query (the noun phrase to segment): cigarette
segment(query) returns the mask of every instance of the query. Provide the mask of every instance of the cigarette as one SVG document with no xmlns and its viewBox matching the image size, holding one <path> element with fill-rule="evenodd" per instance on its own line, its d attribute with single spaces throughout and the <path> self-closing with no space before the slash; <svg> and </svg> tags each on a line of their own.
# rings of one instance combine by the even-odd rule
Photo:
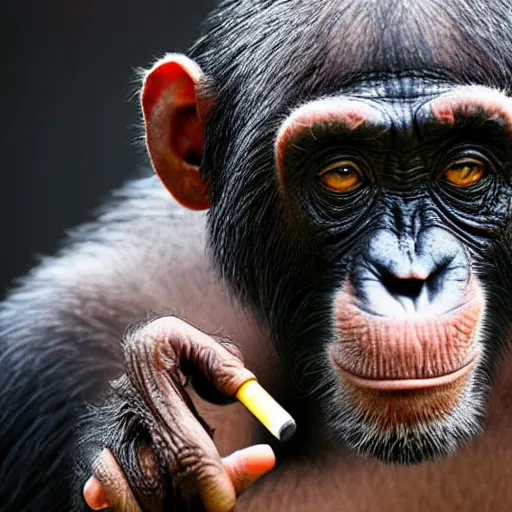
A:
<svg viewBox="0 0 512 512">
<path fill-rule="evenodd" d="M 237 391 L 235 396 L 276 438 L 283 442 L 287 441 L 294 435 L 296 428 L 296 423 L 289 413 L 280 406 L 256 380 L 252 379 L 243 384 Z"/>
</svg>

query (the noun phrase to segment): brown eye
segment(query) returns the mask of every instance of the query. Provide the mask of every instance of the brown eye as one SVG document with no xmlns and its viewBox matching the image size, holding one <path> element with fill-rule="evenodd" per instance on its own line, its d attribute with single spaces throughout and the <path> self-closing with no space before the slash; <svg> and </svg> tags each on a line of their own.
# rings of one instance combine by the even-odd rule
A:
<svg viewBox="0 0 512 512">
<path fill-rule="evenodd" d="M 339 162 L 336 162 L 328 166 L 320 172 L 320 179 L 323 185 L 334 192 L 341 193 L 347 193 L 357 189 L 363 184 L 363 174 L 357 165 L 350 161 L 343 161 Z"/>
<path fill-rule="evenodd" d="M 452 185 L 457 187 L 466 188 L 470 187 L 482 180 L 486 174 L 487 166 L 482 162 L 478 160 L 470 158 L 466 158 L 455 162 L 446 169 L 443 174 L 443 178 Z"/>
</svg>

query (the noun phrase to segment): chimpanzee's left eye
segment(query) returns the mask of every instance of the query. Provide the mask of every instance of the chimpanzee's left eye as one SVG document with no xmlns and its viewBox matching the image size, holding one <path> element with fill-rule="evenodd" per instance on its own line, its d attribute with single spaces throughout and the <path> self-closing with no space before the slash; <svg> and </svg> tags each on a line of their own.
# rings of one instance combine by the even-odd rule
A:
<svg viewBox="0 0 512 512">
<path fill-rule="evenodd" d="M 464 158 L 454 162 L 444 171 L 442 176 L 445 181 L 456 187 L 465 188 L 471 187 L 479 182 L 486 176 L 488 169 L 486 164 L 479 160 L 472 158 Z"/>
<path fill-rule="evenodd" d="M 323 185 L 330 190 L 339 193 L 347 193 L 358 189 L 363 184 L 363 175 L 361 170 L 354 162 L 348 161 L 340 161 L 329 165 L 320 172 L 320 179 Z"/>
</svg>

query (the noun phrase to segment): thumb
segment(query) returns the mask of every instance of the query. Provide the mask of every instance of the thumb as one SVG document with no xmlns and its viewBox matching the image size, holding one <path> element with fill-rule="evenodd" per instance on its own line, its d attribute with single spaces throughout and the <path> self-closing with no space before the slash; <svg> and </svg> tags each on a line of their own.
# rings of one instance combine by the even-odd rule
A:
<svg viewBox="0 0 512 512">
<path fill-rule="evenodd" d="M 228 456 L 223 459 L 223 463 L 227 473 L 234 486 L 237 495 L 240 495 L 266 473 L 274 468 L 276 461 L 273 451 L 269 445 L 256 445 L 237 451 Z M 90 508 L 94 510 L 101 510 L 108 507 L 108 503 L 104 487 L 94 475 L 89 479 L 84 488 L 84 494 L 85 500 Z"/>
<path fill-rule="evenodd" d="M 235 452 L 223 459 L 224 466 L 234 486 L 237 495 L 241 494 L 246 490 L 265 474 L 274 468 L 276 461 L 274 453 L 272 449 L 269 445 L 255 445 Z"/>
</svg>

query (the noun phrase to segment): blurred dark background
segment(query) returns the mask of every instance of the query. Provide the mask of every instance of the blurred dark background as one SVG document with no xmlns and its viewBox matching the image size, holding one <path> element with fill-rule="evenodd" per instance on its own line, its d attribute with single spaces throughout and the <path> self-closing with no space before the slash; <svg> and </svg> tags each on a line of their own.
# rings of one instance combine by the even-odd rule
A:
<svg viewBox="0 0 512 512">
<path fill-rule="evenodd" d="M 5 2 L 1 10 L 2 26 L 1 134 L 0 169 L 1 239 L 0 294 L 4 295 L 13 278 L 26 272 L 36 261 L 35 255 L 53 253 L 66 230 L 89 218 L 92 210 L 104 200 L 110 190 L 139 173 L 147 161 L 143 151 L 137 148 L 139 114 L 137 100 L 133 95 L 135 74 L 134 68 L 147 65 L 167 51 L 185 51 L 198 35 L 199 25 L 216 0 L 48 0 L 42 1 Z"/>
</svg>

